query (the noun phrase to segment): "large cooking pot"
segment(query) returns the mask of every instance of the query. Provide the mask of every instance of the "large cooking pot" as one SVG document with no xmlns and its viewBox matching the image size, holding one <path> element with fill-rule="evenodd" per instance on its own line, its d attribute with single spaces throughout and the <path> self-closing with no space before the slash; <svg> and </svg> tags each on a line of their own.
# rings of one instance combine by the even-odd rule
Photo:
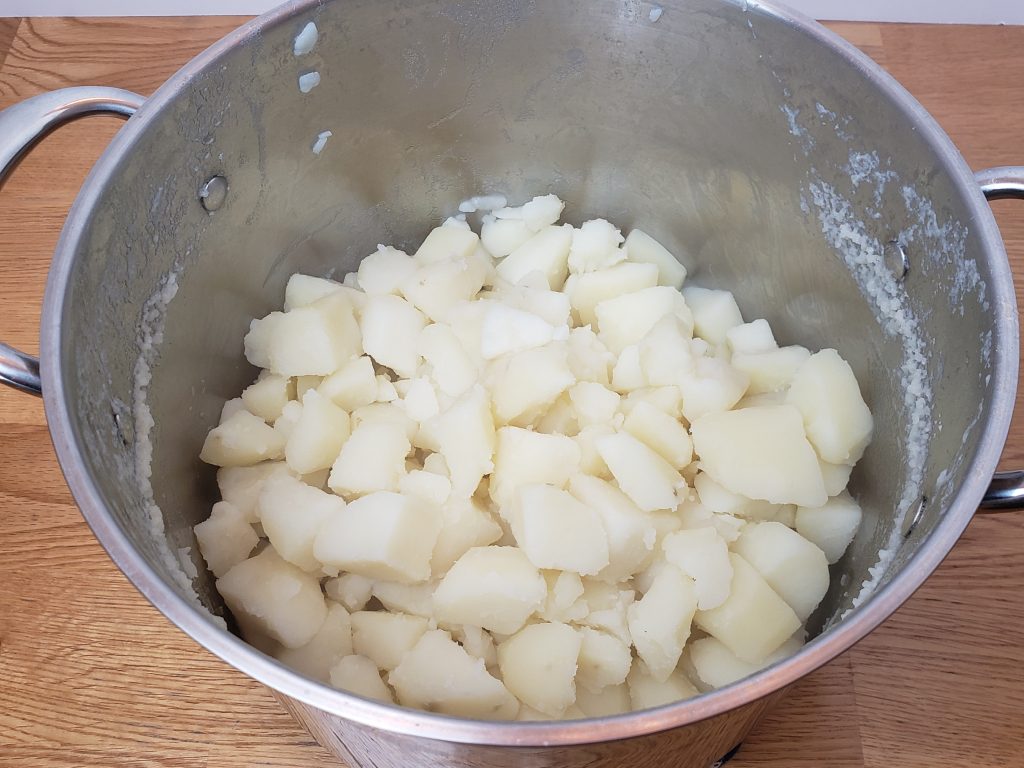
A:
<svg viewBox="0 0 1024 768">
<path fill-rule="evenodd" d="M 1007 432 L 1017 377 L 1018 327 L 1008 263 L 985 196 L 1024 196 L 1024 169 L 997 169 L 975 178 L 942 130 L 902 88 L 859 52 L 818 25 L 770 3 L 716 0 L 396 0 L 297 0 L 242 27 L 187 65 L 149 99 L 108 88 L 75 88 L 39 96 L 0 113 L 0 174 L 49 129 L 83 113 L 132 115 L 93 170 L 69 214 L 50 272 L 42 318 L 40 362 L 0 346 L 3 380 L 43 396 L 56 453 L 82 513 L 114 561 L 153 604 L 200 644 L 269 687 L 325 747 L 358 766 L 705 766 L 735 746 L 784 689 L 855 643 L 897 609 L 946 555 L 985 496 Z M 213 471 L 196 459 L 222 404 L 252 379 L 240 343 L 250 320 L 280 305 L 284 282 L 293 271 L 341 276 L 380 242 L 411 245 L 467 195 L 494 190 L 514 200 L 551 190 L 567 200 L 571 220 L 604 215 L 624 227 L 640 225 L 687 259 L 694 282 L 732 289 L 749 317 L 766 317 L 785 342 L 837 347 L 852 364 L 875 416 L 877 433 L 852 482 L 866 513 L 853 547 L 835 568 L 832 589 L 811 622 L 816 637 L 796 656 L 720 691 L 639 714 L 564 723 L 488 723 L 429 714 L 364 700 L 306 679 L 251 647 L 210 618 L 225 609 L 199 559 L 199 577 L 187 579 L 173 553 L 194 545 L 191 527 L 206 516 L 215 493 Z M 1019 475 L 993 485 L 990 504 L 1007 507 L 1020 503 Z M 320 32 L 313 52 L 296 58 L 294 37 L 312 20 Z M 296 79 L 311 69 L 321 74 L 319 87 L 302 94 Z"/>
</svg>

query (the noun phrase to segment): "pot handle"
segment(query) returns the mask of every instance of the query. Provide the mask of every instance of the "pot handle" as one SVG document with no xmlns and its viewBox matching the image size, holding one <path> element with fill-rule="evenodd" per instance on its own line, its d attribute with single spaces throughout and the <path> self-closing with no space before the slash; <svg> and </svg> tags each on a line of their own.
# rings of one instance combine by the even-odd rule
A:
<svg viewBox="0 0 1024 768">
<path fill-rule="evenodd" d="M 1013 471 L 996 473 L 980 505 L 980 511 L 991 512 L 1008 511 L 1024 508 L 1024 471 Z M 975 178 L 987 200 L 1012 199 L 1024 199 L 1024 166 L 1006 166 L 987 169 L 976 173 Z"/>
<path fill-rule="evenodd" d="M 109 87 L 81 86 L 62 89 L 38 95 L 0 111 L 0 184 L 34 145 L 54 129 L 79 117 L 96 114 L 113 114 L 127 118 L 134 114 L 144 101 L 143 97 L 130 91 Z M 42 389 L 38 359 L 0 342 L 0 382 L 32 394 L 41 395 Z"/>
</svg>

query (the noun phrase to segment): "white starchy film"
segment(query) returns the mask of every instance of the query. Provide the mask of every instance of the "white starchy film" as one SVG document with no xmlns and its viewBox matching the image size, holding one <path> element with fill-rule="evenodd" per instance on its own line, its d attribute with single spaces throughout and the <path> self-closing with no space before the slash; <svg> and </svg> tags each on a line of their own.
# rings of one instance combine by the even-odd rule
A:
<svg viewBox="0 0 1024 768">
<path fill-rule="evenodd" d="M 298 80 L 298 86 L 301 93 L 307 94 L 320 84 L 321 77 L 318 71 L 311 71 L 299 75 Z"/>
<path fill-rule="evenodd" d="M 293 53 L 296 57 L 303 56 L 311 52 L 317 43 L 319 35 L 316 25 L 312 22 L 308 22 L 297 35 L 294 40 L 293 49 Z"/>
<path fill-rule="evenodd" d="M 326 130 L 319 133 L 313 143 L 311 148 L 314 155 L 318 155 L 322 152 L 326 145 L 328 140 L 333 134 L 331 130 Z"/>
</svg>

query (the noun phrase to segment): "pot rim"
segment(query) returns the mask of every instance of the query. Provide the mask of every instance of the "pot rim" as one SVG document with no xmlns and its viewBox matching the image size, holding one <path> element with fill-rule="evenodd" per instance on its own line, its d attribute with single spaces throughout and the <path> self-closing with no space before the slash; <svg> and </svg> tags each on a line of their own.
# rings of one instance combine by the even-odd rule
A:
<svg viewBox="0 0 1024 768">
<path fill-rule="evenodd" d="M 107 510 L 100 491 L 84 465 L 61 374 L 62 314 L 78 243 L 110 177 L 152 120 L 194 79 L 224 55 L 275 25 L 314 18 L 323 0 L 293 0 L 237 28 L 194 59 L 166 81 L 118 133 L 90 173 L 70 211 L 58 243 L 46 285 L 40 335 L 44 403 L 51 436 L 66 481 L 95 536 L 130 582 L 167 618 L 206 649 L 244 673 L 283 694 L 329 713 L 384 731 L 451 742 L 501 746 L 551 746 L 594 743 L 640 736 L 699 722 L 748 704 L 794 683 L 842 653 L 887 619 L 943 560 L 970 521 L 992 477 L 1008 432 L 1017 383 L 1018 333 L 1015 294 L 1004 246 L 993 216 L 964 158 L 934 119 L 895 79 L 851 44 L 809 18 L 767 0 L 722 0 L 776 19 L 828 48 L 880 90 L 907 118 L 940 159 L 941 167 L 964 193 L 970 217 L 989 262 L 995 357 L 991 378 L 992 403 L 987 409 L 978 450 L 964 481 L 940 523 L 898 575 L 833 628 L 813 640 L 792 657 L 736 683 L 691 699 L 636 713 L 566 722 L 500 722 L 470 720 L 377 703 L 304 678 L 217 626 L 167 584 L 148 565 Z"/>
</svg>

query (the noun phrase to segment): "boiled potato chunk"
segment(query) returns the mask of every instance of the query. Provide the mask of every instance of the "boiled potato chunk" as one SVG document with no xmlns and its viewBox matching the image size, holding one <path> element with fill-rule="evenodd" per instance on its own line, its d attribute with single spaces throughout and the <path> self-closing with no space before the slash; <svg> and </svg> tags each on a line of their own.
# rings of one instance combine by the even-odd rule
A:
<svg viewBox="0 0 1024 768">
<path fill-rule="evenodd" d="M 861 507 L 848 493 L 844 492 L 832 498 L 822 507 L 797 507 L 794 523 L 797 533 L 816 545 L 823 551 L 829 564 L 837 562 L 843 555 L 859 529 L 862 517 Z"/>
<path fill-rule="evenodd" d="M 645 664 L 650 675 L 658 682 L 665 682 L 676 667 L 689 634 L 698 602 L 694 581 L 674 565 L 666 564 L 658 572 L 649 588 L 640 600 L 630 605 L 627 612 L 629 632 L 638 654 Z"/>
<path fill-rule="evenodd" d="M 372 360 L 366 355 L 353 358 L 344 364 L 339 369 L 323 379 L 316 390 L 348 413 L 377 400 L 378 388 Z"/>
<path fill-rule="evenodd" d="M 388 246 L 379 246 L 378 250 L 363 259 L 360 263 L 357 273 L 359 288 L 367 294 L 376 295 L 398 294 L 400 285 L 416 271 L 417 265 L 414 259 L 402 251 Z"/>
<path fill-rule="evenodd" d="M 275 656 L 282 663 L 311 678 L 324 682 L 329 682 L 331 669 L 344 657 L 352 654 L 352 634 L 349 614 L 344 607 L 336 603 L 329 603 L 326 617 L 318 631 L 308 643 L 297 648 L 282 648 Z"/>
<path fill-rule="evenodd" d="M 798 369 L 806 362 L 811 355 L 806 348 L 799 346 L 789 346 L 761 352 L 734 354 L 731 361 L 732 366 L 749 377 L 748 395 L 753 395 L 782 390 L 788 387 Z"/>
<path fill-rule="evenodd" d="M 608 686 L 615 686 L 624 682 L 629 672 L 632 662 L 632 655 L 629 647 L 613 635 L 586 627 L 582 627 L 577 630 L 581 640 L 576 678 L 578 694 L 580 686 L 596 693 Z"/>
<path fill-rule="evenodd" d="M 361 611 L 351 614 L 352 646 L 356 653 L 370 659 L 383 671 L 390 671 L 398 666 L 407 652 L 411 650 L 428 629 L 428 620 L 423 617 L 384 611 Z"/>
<path fill-rule="evenodd" d="M 492 456 L 495 448 L 495 429 L 489 397 L 483 387 L 475 384 L 447 409 L 429 421 L 425 427 L 433 436 L 436 441 L 439 453 L 443 456 L 449 469 L 453 495 L 457 497 L 469 497 L 474 493 L 482 478 L 493 470 Z"/>
<path fill-rule="evenodd" d="M 721 642 L 713 637 L 704 637 L 687 645 L 687 654 L 696 676 L 695 680 L 705 684 L 709 689 L 723 687 L 751 675 L 760 670 L 795 653 L 804 644 L 798 633 L 785 642 L 780 648 L 758 664 L 752 664 L 741 660 Z"/>
<path fill-rule="evenodd" d="M 388 676 L 388 680 L 395 690 L 400 704 L 449 715 L 484 719 L 503 720 L 514 719 L 519 709 L 519 703 L 504 684 L 487 672 L 483 660 L 471 656 L 443 630 L 433 630 L 425 633 Z"/>
<path fill-rule="evenodd" d="M 595 575 L 609 563 L 609 551 L 607 539 L 600 517 L 594 510 L 581 503 L 568 492 L 547 484 L 529 484 L 520 486 L 516 491 L 508 518 L 517 543 L 532 563 L 539 568 L 571 571 L 583 575 Z"/>
<path fill-rule="evenodd" d="M 700 693 L 681 671 L 674 671 L 665 679 L 658 679 L 651 674 L 642 661 L 637 661 L 633 666 L 627 679 L 627 684 L 633 711 L 649 709 L 673 703 L 696 696 Z"/>
<path fill-rule="evenodd" d="M 575 678 L 582 640 L 578 632 L 568 625 L 561 623 L 540 623 L 528 625 L 498 646 L 498 663 L 505 686 L 523 703 L 546 715 L 558 717 L 576 700 Z"/>
<path fill-rule="evenodd" d="M 533 273 L 538 273 L 544 278 L 550 290 L 560 290 L 564 285 L 568 272 L 568 259 L 573 229 L 570 225 L 556 226 L 551 225 L 542 229 L 513 251 L 498 264 L 497 272 L 500 277 L 515 285 Z"/>
<path fill-rule="evenodd" d="M 516 427 L 503 427 L 497 430 L 493 472 L 490 477 L 489 491 L 501 514 L 507 515 L 506 509 L 511 503 L 517 489 L 527 484 L 544 483 L 563 488 L 570 477 L 578 472 L 581 458 L 579 446 L 572 438 L 557 434 L 546 434 Z"/>
<path fill-rule="evenodd" d="M 347 610 L 351 612 L 362 610 L 371 598 L 374 580 L 354 573 L 347 573 L 328 580 L 324 583 L 324 591 L 329 598 L 344 605 Z"/>
<path fill-rule="evenodd" d="M 285 445 L 285 458 L 289 467 L 299 474 L 307 474 L 330 467 L 334 462 L 350 433 L 350 419 L 347 413 L 315 390 L 308 390 L 302 398 L 302 413 L 290 432 Z"/>
<path fill-rule="evenodd" d="M 458 397 L 468 390 L 477 380 L 478 372 L 476 366 L 449 325 L 434 323 L 424 328 L 420 335 L 419 341 L 421 354 L 430 367 L 430 376 L 441 392 L 450 397 Z"/>
<path fill-rule="evenodd" d="M 289 399 L 290 380 L 286 377 L 269 374 L 261 377 L 243 391 L 241 398 L 246 410 L 268 422 L 272 422 L 280 415 L 282 410 Z"/>
<path fill-rule="evenodd" d="M 667 286 L 655 286 L 604 300 L 594 308 L 601 338 L 612 352 L 621 352 L 625 347 L 639 343 L 662 317 L 672 315 L 680 319 L 687 328 L 692 328 L 691 313 L 679 291 Z"/>
<path fill-rule="evenodd" d="M 430 578 L 430 558 L 443 521 L 440 510 L 419 500 L 381 490 L 356 499 L 326 521 L 318 531 L 314 544 L 314 556 L 327 567 L 348 571 L 372 578 L 413 584 Z"/>
<path fill-rule="evenodd" d="M 568 261 L 569 270 L 573 273 L 589 272 L 608 267 L 625 260 L 627 254 L 618 248 L 624 239 L 617 228 L 605 219 L 594 219 L 583 223 L 579 229 L 573 229 L 572 239 Z"/>
<path fill-rule="evenodd" d="M 363 310 L 360 325 L 362 333 L 362 348 L 375 362 L 392 370 L 401 377 L 408 378 L 414 376 L 420 359 L 419 346 L 419 335 L 426 323 L 424 315 L 410 303 L 397 296 L 383 295 L 369 297 Z"/>
<path fill-rule="evenodd" d="M 728 597 L 733 575 L 727 543 L 713 526 L 674 531 L 664 538 L 662 545 L 666 561 L 680 569 L 684 574 L 692 579 L 697 599 L 697 607 L 702 610 L 719 607 Z"/>
<path fill-rule="evenodd" d="M 685 482 L 676 469 L 653 450 L 628 433 L 617 433 L 597 440 L 596 448 L 621 489 L 641 510 L 646 512 L 673 509 L 677 506 L 676 492 L 685 487 Z"/>
<path fill-rule="evenodd" d="M 501 258 L 507 256 L 533 236 L 534 232 L 520 219 L 497 219 L 489 216 L 484 221 L 481 227 L 480 239 L 483 246 L 491 255 Z"/>
<path fill-rule="evenodd" d="M 309 572 L 319 571 L 320 563 L 314 555 L 314 541 L 322 525 L 329 519 L 340 513 L 345 507 L 344 501 L 335 495 L 324 492 L 288 475 L 278 475 L 268 479 L 264 484 L 258 502 L 260 521 L 267 536 L 279 555 L 286 560 Z"/>
<path fill-rule="evenodd" d="M 437 586 L 436 582 L 426 582 L 415 584 L 407 584 L 384 581 L 374 581 L 371 589 L 372 595 L 383 605 L 385 609 L 394 613 L 403 613 L 430 619 L 434 619 L 433 594 Z"/>
<path fill-rule="evenodd" d="M 578 500 L 598 514 L 607 536 L 609 563 L 597 574 L 597 578 L 613 583 L 630 578 L 640 569 L 653 549 L 656 537 L 655 527 L 647 514 L 643 512 L 621 491 L 609 483 L 587 474 L 576 474 L 570 480 L 568 490 Z"/>
<path fill-rule="evenodd" d="M 488 546 L 471 548 L 453 565 L 438 585 L 434 595 L 434 611 L 439 622 L 450 624 L 466 624 L 505 634 L 511 634 L 519 630 L 530 616 L 544 605 L 547 592 L 546 581 L 522 550 L 512 547 Z"/>
<path fill-rule="evenodd" d="M 741 313 L 732 294 L 728 291 L 706 289 L 694 286 L 688 286 L 682 290 L 682 294 L 693 315 L 693 328 L 696 335 L 712 344 L 717 345 L 725 343 L 730 330 L 744 323 Z"/>
<path fill-rule="evenodd" d="M 583 686 L 577 687 L 577 694 L 576 705 L 585 716 L 593 718 L 612 716 L 629 712 L 632 709 L 628 686 L 624 683 L 617 685 L 610 685 L 595 693 L 589 691 Z"/>
<path fill-rule="evenodd" d="M 682 411 L 685 418 L 691 422 L 707 414 L 725 411 L 736 406 L 747 390 L 750 378 L 722 358 L 700 357 L 695 359 L 693 370 L 684 372 L 680 377 L 678 384 L 682 397 Z"/>
<path fill-rule="evenodd" d="M 565 342 L 554 342 L 538 348 L 526 350 L 495 361 L 489 368 L 487 380 L 491 390 L 495 415 L 498 423 L 525 426 L 542 414 L 575 380 L 568 364 L 568 350 Z"/>
<path fill-rule="evenodd" d="M 214 503 L 210 518 L 194 527 L 194 531 L 201 553 L 208 566 L 217 578 L 222 576 L 239 563 L 247 559 L 259 541 L 259 537 L 246 517 L 236 506 L 226 501 Z"/>
<path fill-rule="evenodd" d="M 863 399 L 856 379 L 848 363 L 833 349 L 825 349 L 811 356 L 797 371 L 787 394 L 787 402 L 798 408 L 803 417 L 808 438 L 824 461 L 839 464 L 852 464 L 860 459 L 871 437 L 874 421 Z"/>
<path fill-rule="evenodd" d="M 255 632 L 269 637 L 289 648 L 298 648 L 309 643 L 320 629 L 327 615 L 327 607 L 316 577 L 283 560 L 269 545 L 261 553 L 238 564 L 216 581 L 218 591 L 247 636 Z"/>
<path fill-rule="evenodd" d="M 403 297 L 430 319 L 436 322 L 445 320 L 451 309 L 458 304 L 471 299 L 479 292 L 487 277 L 488 263 L 474 256 L 469 256 L 422 265 L 401 283 L 400 288 Z"/>
<path fill-rule="evenodd" d="M 674 468 L 679 470 L 691 463 L 693 452 L 692 442 L 686 429 L 679 421 L 647 402 L 638 402 L 626 417 L 623 424 L 623 429 L 635 437 L 657 453 Z"/>
<path fill-rule="evenodd" d="M 436 576 L 446 574 L 456 561 L 474 547 L 482 547 L 493 543 L 500 539 L 503 532 L 501 527 L 475 499 L 451 498 L 441 507 L 442 519 L 442 527 L 438 535 L 431 560 L 432 573 Z"/>
<path fill-rule="evenodd" d="M 569 298 L 573 312 L 580 326 L 596 325 L 597 319 L 595 309 L 603 301 L 658 285 L 659 271 L 656 265 L 624 262 L 602 270 L 571 275 L 565 283 L 564 289 Z"/>
<path fill-rule="evenodd" d="M 478 236 L 467 228 L 459 227 L 441 226 L 435 228 L 429 233 L 415 253 L 413 257 L 416 261 L 422 264 L 427 264 L 467 258 L 474 253 L 479 242 Z"/>
<path fill-rule="evenodd" d="M 684 283 L 687 273 L 685 266 L 660 243 L 642 230 L 634 229 L 629 234 L 625 241 L 624 247 L 628 259 L 632 262 L 654 264 L 658 269 L 658 284 L 679 290 Z"/>
<path fill-rule="evenodd" d="M 400 479 L 405 472 L 405 458 L 412 448 L 404 429 L 383 419 L 361 422 L 343 444 L 334 461 L 328 483 L 335 493 L 346 495 L 356 495 L 383 490 L 397 490 Z"/>
<path fill-rule="evenodd" d="M 329 677 L 331 686 L 362 697 L 388 703 L 393 703 L 391 691 L 381 678 L 379 670 L 374 662 L 365 657 L 357 655 L 349 655 L 342 658 L 331 668 Z"/>
<path fill-rule="evenodd" d="M 738 539 L 733 545 L 733 550 L 757 570 L 773 590 L 787 602 L 803 623 L 823 598 L 829 586 L 828 564 L 824 553 L 815 545 L 796 532 L 779 522 L 768 521 L 747 525 Z"/>
<path fill-rule="evenodd" d="M 221 467 L 239 467 L 250 466 L 271 459 L 281 458 L 284 448 L 284 438 L 264 421 L 245 410 L 236 412 L 208 433 L 200 455 L 201 461 Z"/>
<path fill-rule="evenodd" d="M 286 377 L 309 375 L 325 376 L 336 370 L 347 360 L 361 353 L 360 330 L 353 313 L 351 300 L 344 293 L 334 292 L 309 305 L 293 309 L 285 313 L 274 313 L 261 320 L 254 320 L 246 339 L 246 357 L 255 365 L 269 368 L 271 372 Z M 261 342 L 265 342 L 265 348 L 261 349 Z"/>
<path fill-rule="evenodd" d="M 799 411 L 791 406 L 766 406 L 704 415 L 692 423 L 691 430 L 695 453 L 699 456 L 705 471 L 715 480 L 729 490 L 753 499 L 760 499 L 777 504 L 795 504 L 805 506 L 822 506 L 827 499 L 817 458 L 805 435 Z"/>
<path fill-rule="evenodd" d="M 286 312 L 299 307 L 307 306 L 330 294 L 347 291 L 342 284 L 335 281 L 302 274 L 294 274 L 289 279 L 285 291 L 284 308 Z"/>
<path fill-rule="evenodd" d="M 580 600 L 584 592 L 582 580 L 577 572 L 547 570 L 542 573 L 547 586 L 547 600 L 539 612 L 540 617 L 549 622 L 567 622 L 583 618 L 587 611 L 585 601 Z"/>
<path fill-rule="evenodd" d="M 821 461 L 819 463 L 822 473 L 823 480 L 826 491 L 829 497 L 837 496 L 845 490 L 849 481 L 853 467 L 852 465 L 834 464 Z"/>
<path fill-rule="evenodd" d="M 233 505 L 243 515 L 247 522 L 254 523 L 259 521 L 257 505 L 259 496 L 265 481 L 270 477 L 277 474 L 292 474 L 284 461 L 271 461 L 244 467 L 221 467 L 217 473 L 217 483 L 223 500 Z"/>
<path fill-rule="evenodd" d="M 763 319 L 758 319 L 751 322 L 732 327 L 726 333 L 726 344 L 733 355 L 746 354 L 754 354 L 768 352 L 777 348 L 778 346 L 773 333 L 767 321 Z"/>
<path fill-rule="evenodd" d="M 728 599 L 718 607 L 704 611 L 698 610 L 694 618 L 697 627 L 720 641 L 741 660 L 754 664 L 760 663 L 783 644 L 801 625 L 801 621 L 789 606 L 768 584 L 752 565 L 736 553 L 730 553 L 733 576 Z"/>
<path fill-rule="evenodd" d="M 614 419 L 619 407 L 621 400 L 619 395 L 601 384 L 589 381 L 580 381 L 568 389 L 568 395 L 580 427 L 611 423 Z"/>
<path fill-rule="evenodd" d="M 485 315 L 481 331 L 481 355 L 486 360 L 492 360 L 503 355 L 543 346 L 554 339 L 557 328 L 536 314 L 495 302 L 488 309 Z"/>
</svg>

